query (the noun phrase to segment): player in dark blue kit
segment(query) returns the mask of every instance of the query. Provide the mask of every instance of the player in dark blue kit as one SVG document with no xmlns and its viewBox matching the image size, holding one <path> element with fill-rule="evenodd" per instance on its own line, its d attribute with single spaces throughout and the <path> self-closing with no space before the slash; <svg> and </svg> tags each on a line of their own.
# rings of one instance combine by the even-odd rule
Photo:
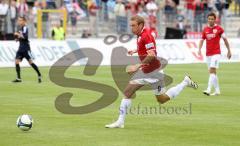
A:
<svg viewBox="0 0 240 146">
<path fill-rule="evenodd" d="M 19 63 L 21 62 L 23 58 L 26 58 L 29 63 L 37 73 L 38 77 L 38 82 L 40 83 L 42 82 L 41 78 L 41 74 L 37 66 L 33 62 L 33 56 L 32 56 L 29 42 L 28 37 L 28 29 L 26 25 L 26 18 L 24 17 L 19 17 L 18 20 L 18 25 L 20 26 L 20 30 L 14 34 L 16 39 L 18 40 L 20 44 L 18 50 L 16 54 L 15 63 L 16 67 L 17 77 L 15 80 L 12 81 L 15 83 L 22 82 L 20 72 L 20 67 Z"/>
</svg>

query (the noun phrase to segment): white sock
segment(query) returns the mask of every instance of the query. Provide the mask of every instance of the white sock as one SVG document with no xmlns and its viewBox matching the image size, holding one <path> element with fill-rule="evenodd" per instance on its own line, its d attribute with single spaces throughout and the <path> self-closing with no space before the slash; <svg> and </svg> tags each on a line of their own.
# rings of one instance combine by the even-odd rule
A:
<svg viewBox="0 0 240 146">
<path fill-rule="evenodd" d="M 218 80 L 218 78 L 216 74 L 213 74 L 213 85 L 215 89 L 215 92 L 220 93 L 219 85 Z"/>
<path fill-rule="evenodd" d="M 127 98 L 123 98 L 120 105 L 119 112 L 119 116 L 117 121 L 121 123 L 124 123 L 126 114 L 128 109 L 129 108 L 130 108 L 132 101 L 132 100 Z"/>
<path fill-rule="evenodd" d="M 213 85 L 213 82 L 215 74 L 211 73 L 209 76 L 208 85 L 207 91 L 210 93 Z"/>
<path fill-rule="evenodd" d="M 166 94 L 171 98 L 169 99 L 173 99 L 178 95 L 179 95 L 182 90 L 188 85 L 188 83 L 184 81 L 182 81 L 182 82 L 174 87 L 170 88 L 165 94 Z"/>
</svg>

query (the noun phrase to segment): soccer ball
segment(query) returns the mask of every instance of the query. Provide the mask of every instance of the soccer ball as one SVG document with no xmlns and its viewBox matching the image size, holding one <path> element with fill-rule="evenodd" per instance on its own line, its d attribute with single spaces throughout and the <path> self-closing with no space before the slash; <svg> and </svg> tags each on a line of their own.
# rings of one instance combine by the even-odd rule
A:
<svg viewBox="0 0 240 146">
<path fill-rule="evenodd" d="M 24 131 L 27 131 L 31 129 L 32 128 L 33 120 L 31 116 L 26 114 L 22 115 L 21 114 L 18 118 L 16 123 L 18 128 Z"/>
</svg>

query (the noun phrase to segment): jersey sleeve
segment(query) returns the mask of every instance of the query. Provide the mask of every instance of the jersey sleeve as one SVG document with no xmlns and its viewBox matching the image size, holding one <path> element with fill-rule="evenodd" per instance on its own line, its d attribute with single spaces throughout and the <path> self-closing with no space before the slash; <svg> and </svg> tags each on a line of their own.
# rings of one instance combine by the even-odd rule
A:
<svg viewBox="0 0 240 146">
<path fill-rule="evenodd" d="M 221 26 L 220 28 L 220 33 L 223 34 L 224 32 L 224 30 Z"/>
</svg>

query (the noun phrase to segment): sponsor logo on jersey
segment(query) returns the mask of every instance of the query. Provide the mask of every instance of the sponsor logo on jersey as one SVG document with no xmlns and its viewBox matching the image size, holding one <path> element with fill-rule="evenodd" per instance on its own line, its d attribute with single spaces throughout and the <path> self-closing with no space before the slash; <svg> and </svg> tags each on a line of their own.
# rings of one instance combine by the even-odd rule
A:
<svg viewBox="0 0 240 146">
<path fill-rule="evenodd" d="M 206 38 L 209 40 L 216 37 L 216 34 L 212 33 L 210 34 L 206 34 Z"/>
</svg>

